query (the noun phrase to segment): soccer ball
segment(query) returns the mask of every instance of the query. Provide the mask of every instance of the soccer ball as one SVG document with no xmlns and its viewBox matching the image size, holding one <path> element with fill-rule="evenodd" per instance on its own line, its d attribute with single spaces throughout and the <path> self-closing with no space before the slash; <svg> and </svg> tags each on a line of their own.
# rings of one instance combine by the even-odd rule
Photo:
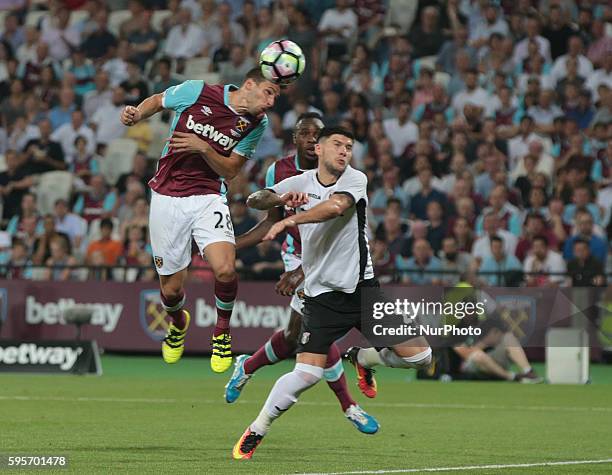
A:
<svg viewBox="0 0 612 475">
<path fill-rule="evenodd" d="M 304 70 L 306 62 L 305 57 L 300 47 L 294 42 L 287 40 L 279 40 L 271 43 L 261 52 L 259 64 L 263 75 L 266 79 L 280 85 L 286 85 L 298 79 Z"/>
</svg>

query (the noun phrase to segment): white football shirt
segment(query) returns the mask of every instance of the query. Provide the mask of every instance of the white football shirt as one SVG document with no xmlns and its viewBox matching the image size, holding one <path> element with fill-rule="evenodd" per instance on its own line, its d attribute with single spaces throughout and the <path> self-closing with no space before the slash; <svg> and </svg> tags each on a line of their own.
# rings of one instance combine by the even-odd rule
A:
<svg viewBox="0 0 612 475">
<path fill-rule="evenodd" d="M 308 193 L 309 202 L 297 210 L 297 213 L 306 211 L 326 200 L 336 193 L 349 194 L 355 203 L 342 216 L 320 223 L 299 224 L 302 247 L 302 264 L 305 277 L 305 294 L 311 298 L 326 292 L 335 291 L 350 293 L 355 291 L 359 282 L 375 277 L 367 238 L 367 176 L 349 165 L 337 182 L 326 186 L 319 182 L 317 169 L 310 170 L 300 175 L 288 178 L 269 188 L 278 194 L 294 191 Z"/>
</svg>

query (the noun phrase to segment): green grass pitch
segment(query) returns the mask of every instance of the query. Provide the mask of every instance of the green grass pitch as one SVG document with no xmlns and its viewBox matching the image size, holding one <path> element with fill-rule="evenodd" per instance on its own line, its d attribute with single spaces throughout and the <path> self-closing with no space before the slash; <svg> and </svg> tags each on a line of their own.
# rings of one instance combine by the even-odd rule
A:
<svg viewBox="0 0 612 475">
<path fill-rule="evenodd" d="M 352 367 L 344 365 L 354 397 L 379 420 L 382 427 L 377 436 L 360 435 L 344 417 L 331 391 L 323 383 L 303 395 L 298 405 L 276 422 L 250 462 L 231 461 L 231 447 L 258 412 L 275 379 L 292 368 L 292 361 L 262 369 L 246 387 L 240 400 L 232 406 L 225 403 L 222 389 L 230 373 L 213 375 L 206 358 L 187 357 L 175 366 L 166 366 L 159 357 L 103 356 L 104 376 L 0 375 L 0 454 L 68 455 L 70 467 L 55 473 L 84 473 L 271 474 L 394 471 L 429 468 L 492 465 L 536 464 L 530 467 L 465 470 L 460 473 L 612 473 L 612 462 L 546 467 L 537 463 L 612 459 L 612 367 L 594 366 L 592 372 L 593 384 L 582 386 L 523 385 L 510 383 L 416 382 L 412 372 L 383 369 L 378 372 L 379 396 L 369 401 L 358 392 Z"/>
</svg>

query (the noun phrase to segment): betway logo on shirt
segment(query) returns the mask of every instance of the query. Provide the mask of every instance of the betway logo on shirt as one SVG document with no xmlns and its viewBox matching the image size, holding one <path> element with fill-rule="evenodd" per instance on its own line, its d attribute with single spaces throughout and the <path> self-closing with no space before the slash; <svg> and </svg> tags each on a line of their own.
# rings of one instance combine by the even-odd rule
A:
<svg viewBox="0 0 612 475">
<path fill-rule="evenodd" d="M 186 124 L 187 129 L 192 130 L 196 133 L 212 140 L 222 146 L 225 151 L 232 149 L 239 141 L 233 139 L 226 135 L 216 130 L 215 127 L 209 124 L 202 124 L 194 121 L 192 115 L 189 115 Z"/>
</svg>

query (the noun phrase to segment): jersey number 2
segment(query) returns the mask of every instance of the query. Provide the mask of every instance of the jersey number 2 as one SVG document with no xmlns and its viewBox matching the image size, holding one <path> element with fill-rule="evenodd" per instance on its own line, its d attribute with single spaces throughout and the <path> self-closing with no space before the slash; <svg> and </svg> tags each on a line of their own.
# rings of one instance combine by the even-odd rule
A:
<svg viewBox="0 0 612 475">
<path fill-rule="evenodd" d="M 224 228 L 223 221 L 223 215 L 221 212 L 215 211 L 214 214 L 218 216 L 218 220 L 215 226 L 215 229 L 222 228 Z M 226 214 L 225 217 L 226 225 L 228 229 L 233 230 L 231 219 L 229 214 Z"/>
</svg>

